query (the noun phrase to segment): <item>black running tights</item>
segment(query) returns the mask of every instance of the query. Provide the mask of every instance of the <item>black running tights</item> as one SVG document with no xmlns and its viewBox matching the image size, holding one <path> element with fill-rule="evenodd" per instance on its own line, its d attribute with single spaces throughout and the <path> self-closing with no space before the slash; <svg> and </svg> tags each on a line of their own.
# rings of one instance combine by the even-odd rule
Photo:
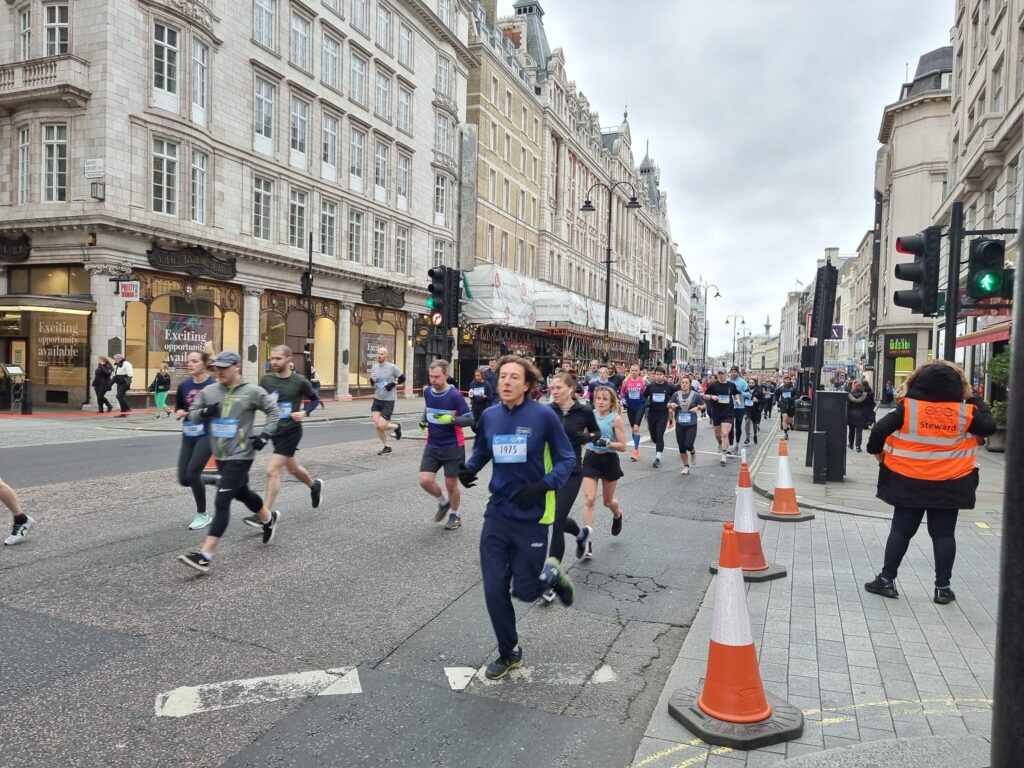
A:
<svg viewBox="0 0 1024 768">
<path fill-rule="evenodd" d="M 257 513 L 263 508 L 263 502 L 260 496 L 253 492 L 248 485 L 248 476 L 253 460 L 235 460 L 223 461 L 217 460 L 220 476 L 215 503 L 215 516 L 208 535 L 216 537 L 222 537 L 228 525 L 230 514 L 230 504 L 233 499 L 238 499 L 253 513 Z"/>
<path fill-rule="evenodd" d="M 563 486 L 556 491 L 556 510 L 549 555 L 562 561 L 565 551 L 565 534 L 578 536 L 580 532 L 578 524 L 569 515 L 581 488 L 582 478 L 582 472 L 576 468 Z"/>
<path fill-rule="evenodd" d="M 668 413 L 653 409 L 647 410 L 648 425 L 651 439 L 655 446 L 656 452 L 663 452 L 664 448 L 664 436 L 668 421 Z"/>
<path fill-rule="evenodd" d="M 205 487 L 202 481 L 202 472 L 211 454 L 210 444 L 207 435 L 197 438 L 191 438 L 183 437 L 178 462 L 178 481 L 180 485 L 190 487 L 193 493 L 197 514 L 205 514 L 207 505 Z"/>
</svg>

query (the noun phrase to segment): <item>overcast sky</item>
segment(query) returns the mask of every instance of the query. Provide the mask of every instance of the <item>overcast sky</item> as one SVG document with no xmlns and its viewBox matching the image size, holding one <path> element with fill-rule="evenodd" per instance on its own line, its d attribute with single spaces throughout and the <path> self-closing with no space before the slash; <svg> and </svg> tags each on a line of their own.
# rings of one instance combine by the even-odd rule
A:
<svg viewBox="0 0 1024 768">
<path fill-rule="evenodd" d="M 668 196 L 672 238 L 679 244 L 693 281 L 700 275 L 721 287 L 722 299 L 711 301 L 709 355 L 732 347 L 732 331 L 725 318 L 739 312 L 760 333 L 768 315 L 776 334 L 786 292 L 812 280 L 816 261 L 830 245 L 851 254 L 873 222 L 873 170 L 883 107 L 897 100 L 908 66 L 912 78 L 920 55 L 949 43 L 955 0 L 733 0 L 727 3 L 694 0 L 541 0 L 549 45 L 564 48 L 568 75 L 600 114 L 602 126 L 618 125 L 627 101 L 635 162 L 640 163 L 648 139 L 651 156 L 661 169 L 661 188 Z M 499 14 L 512 14 L 512 0 L 499 0 Z"/>
</svg>

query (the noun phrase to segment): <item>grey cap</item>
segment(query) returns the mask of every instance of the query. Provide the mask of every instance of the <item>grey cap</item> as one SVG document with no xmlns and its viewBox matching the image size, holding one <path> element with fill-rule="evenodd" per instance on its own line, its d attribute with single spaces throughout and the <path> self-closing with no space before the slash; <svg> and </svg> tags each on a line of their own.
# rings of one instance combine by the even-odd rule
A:
<svg viewBox="0 0 1024 768">
<path fill-rule="evenodd" d="M 240 365 L 242 361 L 240 357 L 236 352 L 230 351 L 221 351 L 212 362 L 212 367 L 225 368 L 236 365 Z"/>
<path fill-rule="evenodd" d="M 716 374 L 723 374 L 727 373 L 727 372 L 726 368 L 722 367 L 720 367 L 716 370 Z"/>
</svg>

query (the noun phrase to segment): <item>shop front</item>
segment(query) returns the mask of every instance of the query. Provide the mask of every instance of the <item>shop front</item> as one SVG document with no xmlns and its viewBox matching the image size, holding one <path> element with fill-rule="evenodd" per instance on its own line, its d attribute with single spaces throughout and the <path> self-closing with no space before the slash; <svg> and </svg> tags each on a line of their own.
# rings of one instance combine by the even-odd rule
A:
<svg viewBox="0 0 1024 768">
<path fill-rule="evenodd" d="M 906 334 L 886 334 L 883 338 L 883 351 L 882 382 L 883 388 L 889 381 L 898 390 L 906 379 L 916 368 L 917 341 L 917 333 L 910 333 Z"/>
<path fill-rule="evenodd" d="M 407 351 L 411 344 L 408 328 L 409 314 L 398 309 L 356 303 L 351 311 L 349 389 L 352 395 L 371 395 L 374 388 L 369 376 L 370 370 L 376 361 L 378 348 L 383 347 L 388 351 L 388 359 L 404 371 L 406 365 Z M 412 386 L 410 381 L 406 386 Z"/>
<path fill-rule="evenodd" d="M 260 297 L 260 309 L 258 369 L 262 373 L 269 371 L 269 359 L 271 351 L 275 346 L 286 345 L 292 350 L 296 369 L 305 376 L 305 360 L 306 338 L 313 338 L 312 363 L 321 384 L 321 396 L 326 397 L 333 396 L 337 381 L 337 361 L 338 305 L 335 301 L 313 297 L 313 312 L 312 337 L 306 336 L 309 332 L 307 302 L 303 296 L 276 291 L 264 291 Z"/>
</svg>

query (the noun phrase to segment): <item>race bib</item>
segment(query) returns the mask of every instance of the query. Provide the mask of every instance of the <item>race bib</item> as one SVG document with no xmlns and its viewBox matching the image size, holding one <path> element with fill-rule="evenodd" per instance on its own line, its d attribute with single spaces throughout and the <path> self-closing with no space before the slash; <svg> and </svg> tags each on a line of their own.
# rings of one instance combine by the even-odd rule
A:
<svg viewBox="0 0 1024 768">
<path fill-rule="evenodd" d="M 683 425 L 688 425 L 693 423 L 694 414 L 688 411 L 684 411 L 677 414 L 677 423 Z"/>
<path fill-rule="evenodd" d="M 471 397 L 481 397 L 485 396 L 485 388 L 474 388 L 470 390 Z"/>
<path fill-rule="evenodd" d="M 739 409 L 743 409 L 743 403 L 741 397 L 738 395 L 734 397 L 734 407 Z"/>
<path fill-rule="evenodd" d="M 187 437 L 197 437 L 202 436 L 205 432 L 203 424 L 194 423 L 186 419 L 183 424 L 182 431 L 183 435 Z"/>
<path fill-rule="evenodd" d="M 652 394 L 652 402 L 661 403 L 665 402 L 665 392 L 656 392 Z"/>
<path fill-rule="evenodd" d="M 223 439 L 232 439 L 236 437 L 238 430 L 238 418 L 218 418 L 211 421 L 211 435 L 216 438 Z"/>
<path fill-rule="evenodd" d="M 731 401 L 729 395 L 720 395 L 716 397 L 719 404 L 729 404 Z"/>
<path fill-rule="evenodd" d="M 280 416 L 278 417 L 282 420 L 289 419 L 291 415 L 293 406 L 291 402 L 278 402 Z"/>
<path fill-rule="evenodd" d="M 782 392 L 781 395 L 783 399 L 790 399 L 792 395 L 792 393 L 787 391 L 786 392 Z"/>
<path fill-rule="evenodd" d="M 631 389 L 627 391 L 627 398 L 630 400 L 639 400 L 641 397 L 641 390 Z"/>
<path fill-rule="evenodd" d="M 511 435 L 495 435 L 492 440 L 492 455 L 495 463 L 527 463 L 527 445 L 528 437 L 524 435 L 513 434 Z"/>
</svg>

